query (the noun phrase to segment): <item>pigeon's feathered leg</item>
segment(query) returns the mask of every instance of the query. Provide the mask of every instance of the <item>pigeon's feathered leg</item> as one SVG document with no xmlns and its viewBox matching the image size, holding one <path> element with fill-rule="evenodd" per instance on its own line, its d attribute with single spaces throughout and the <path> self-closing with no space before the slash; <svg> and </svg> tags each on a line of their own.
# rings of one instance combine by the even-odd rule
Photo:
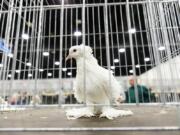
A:
<svg viewBox="0 0 180 135">
<path fill-rule="evenodd" d="M 94 112 L 94 106 L 88 106 L 88 105 L 93 104 L 88 102 L 87 104 L 87 107 L 79 108 L 75 108 L 67 110 L 66 111 L 66 115 L 68 119 L 76 119 L 82 117 L 91 117 L 95 115 Z"/>
<path fill-rule="evenodd" d="M 118 110 L 109 106 L 106 106 L 102 108 L 102 112 L 100 116 L 101 117 L 105 117 L 109 119 L 113 119 L 120 116 L 128 116 L 133 114 L 134 113 L 128 110 Z"/>
</svg>

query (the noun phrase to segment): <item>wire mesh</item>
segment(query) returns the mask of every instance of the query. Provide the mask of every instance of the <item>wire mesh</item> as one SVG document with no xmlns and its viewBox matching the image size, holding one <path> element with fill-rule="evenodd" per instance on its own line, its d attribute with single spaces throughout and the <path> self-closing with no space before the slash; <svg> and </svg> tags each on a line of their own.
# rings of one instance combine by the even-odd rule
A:
<svg viewBox="0 0 180 135">
<path fill-rule="evenodd" d="M 99 65 L 109 70 L 109 74 L 113 73 L 120 85 L 122 85 L 126 94 L 126 100 L 123 102 L 128 104 L 135 103 L 161 103 L 165 104 L 170 102 L 175 103 L 179 103 L 180 99 L 180 56 L 180 9 L 178 0 L 138 0 L 128 1 L 104 0 L 92 1 L 88 0 L 70 1 L 64 1 L 58 2 L 54 1 L 30 0 L 2 0 L 0 4 L 0 43 L 1 47 L 0 58 L 0 93 L 2 105 L 48 105 L 79 104 L 75 98 L 73 88 L 77 69 L 75 60 L 68 61 L 64 60 L 68 53 L 69 48 L 75 45 L 85 44 L 92 48 L 94 57 L 98 60 Z M 84 88 L 86 89 L 86 77 L 86 73 L 84 76 Z M 128 81 L 134 81 L 135 85 L 130 85 Z M 109 88 L 111 88 L 111 78 L 109 78 Z"/>
</svg>

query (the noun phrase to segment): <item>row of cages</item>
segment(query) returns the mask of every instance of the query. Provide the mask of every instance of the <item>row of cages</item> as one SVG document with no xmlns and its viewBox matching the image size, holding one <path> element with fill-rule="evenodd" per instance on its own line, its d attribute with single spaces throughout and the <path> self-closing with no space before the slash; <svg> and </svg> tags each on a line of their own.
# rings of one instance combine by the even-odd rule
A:
<svg viewBox="0 0 180 135">
<path fill-rule="evenodd" d="M 59 101 L 60 103 L 60 105 L 71 105 L 76 104 L 83 105 L 83 103 L 79 103 L 74 96 L 73 92 L 69 92 L 63 93 L 62 94 L 60 97 L 58 93 L 46 93 L 35 95 L 27 93 L 29 92 L 23 91 L 18 91 L 17 93 L 13 93 L 12 96 L 2 96 L 0 99 L 1 108 L 3 111 L 4 107 L 9 107 L 12 105 L 18 105 L 25 106 L 29 105 L 31 106 L 36 105 L 34 106 L 45 105 L 59 105 Z M 143 91 L 140 93 L 138 94 L 143 96 L 139 96 L 139 102 L 142 103 L 151 103 L 155 104 L 164 103 L 164 102 L 168 104 L 169 103 L 175 103 L 179 102 L 180 98 L 180 93 L 169 92 L 161 93 L 154 93 L 149 90 L 148 93 L 148 94 L 143 93 Z M 126 93 L 126 100 L 121 104 L 127 105 L 130 103 L 136 103 L 136 99 L 135 101 L 127 90 Z"/>
<path fill-rule="evenodd" d="M 11 107 L 11 105 L 22 105 L 20 106 L 27 105 L 33 106 L 42 105 L 71 105 L 76 104 L 80 105 L 87 104 L 84 102 L 78 102 L 75 97 L 74 92 L 74 79 L 68 80 L 64 80 L 66 81 L 62 82 L 63 86 L 61 89 L 58 89 L 59 85 L 59 83 L 58 85 L 59 80 L 51 80 L 47 79 L 46 81 L 44 80 L 39 80 L 37 86 L 37 91 L 33 91 L 35 87 L 34 80 L 30 82 L 31 81 L 24 80 L 19 81 L 17 80 L 13 82 L 13 89 L 9 89 L 11 86 L 10 82 L 6 82 L 5 85 L 1 81 L 1 89 L 0 102 L 2 109 L 5 107 Z M 122 104 L 118 104 L 112 103 L 112 105 L 123 105 L 134 104 L 134 105 L 147 103 L 150 104 L 169 104 L 169 103 L 177 105 L 179 103 L 180 99 L 179 84 L 179 80 L 177 80 L 177 85 L 173 82 L 166 82 L 171 80 L 165 80 L 165 82 L 164 82 L 160 80 L 154 80 L 154 81 L 150 83 L 150 80 L 146 80 L 146 82 L 142 80 L 140 82 L 139 78 L 137 82 L 135 82 L 134 76 L 130 76 L 128 77 L 127 77 L 122 80 L 118 78 L 116 78 L 123 89 L 125 94 L 125 100 L 120 103 Z M 138 100 L 136 97 L 136 88 L 137 86 Z M 164 85 L 161 85 L 161 83 L 166 83 L 168 84 Z M 154 84 L 157 83 L 157 85 L 151 85 Z M 174 86 L 171 85 L 173 84 Z M 8 88 L 6 87 L 9 86 Z"/>
</svg>

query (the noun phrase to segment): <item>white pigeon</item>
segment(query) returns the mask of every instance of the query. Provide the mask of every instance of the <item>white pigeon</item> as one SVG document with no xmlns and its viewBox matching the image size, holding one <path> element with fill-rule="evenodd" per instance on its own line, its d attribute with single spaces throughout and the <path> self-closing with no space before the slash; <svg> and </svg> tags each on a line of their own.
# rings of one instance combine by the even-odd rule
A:
<svg viewBox="0 0 180 135">
<path fill-rule="evenodd" d="M 3 104 L 1 105 L 7 104 L 7 103 L 0 95 L 0 105 Z"/>
<path fill-rule="evenodd" d="M 97 115 L 95 114 L 100 114 L 100 117 L 105 117 L 109 119 L 113 119 L 119 116 L 124 116 L 133 114 L 131 111 L 127 110 L 118 110 L 111 107 L 110 105 L 112 102 L 116 102 L 125 100 L 125 95 L 123 89 L 116 80 L 112 73 L 108 70 L 100 66 L 95 58 L 92 53 L 92 49 L 88 46 L 82 45 L 75 45 L 77 46 L 72 46 L 69 50 L 69 54 L 66 58 L 66 60 L 71 59 L 69 58 L 74 58 L 76 61 L 77 68 L 76 77 L 74 88 L 74 94 L 76 99 L 81 103 L 86 103 L 88 107 L 70 109 L 66 111 L 66 115 L 68 119 L 76 119 L 80 117 L 91 117 Z M 85 82 L 85 87 L 84 85 Z"/>
<path fill-rule="evenodd" d="M 30 102 L 31 105 L 37 105 L 41 104 L 41 99 L 38 94 L 37 94 L 33 96 L 31 101 Z"/>
</svg>

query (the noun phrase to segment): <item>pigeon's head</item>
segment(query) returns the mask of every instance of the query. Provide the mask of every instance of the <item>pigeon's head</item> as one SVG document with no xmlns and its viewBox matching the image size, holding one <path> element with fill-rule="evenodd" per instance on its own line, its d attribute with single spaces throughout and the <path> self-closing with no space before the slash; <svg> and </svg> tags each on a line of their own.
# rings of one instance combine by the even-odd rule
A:
<svg viewBox="0 0 180 135">
<path fill-rule="evenodd" d="M 83 45 L 75 45 L 77 46 L 73 46 L 69 49 L 69 53 L 67 57 L 66 56 L 66 60 L 73 58 L 76 59 L 82 57 L 86 56 L 84 57 L 86 57 L 90 55 L 92 55 L 92 51 L 91 47 Z"/>
</svg>

